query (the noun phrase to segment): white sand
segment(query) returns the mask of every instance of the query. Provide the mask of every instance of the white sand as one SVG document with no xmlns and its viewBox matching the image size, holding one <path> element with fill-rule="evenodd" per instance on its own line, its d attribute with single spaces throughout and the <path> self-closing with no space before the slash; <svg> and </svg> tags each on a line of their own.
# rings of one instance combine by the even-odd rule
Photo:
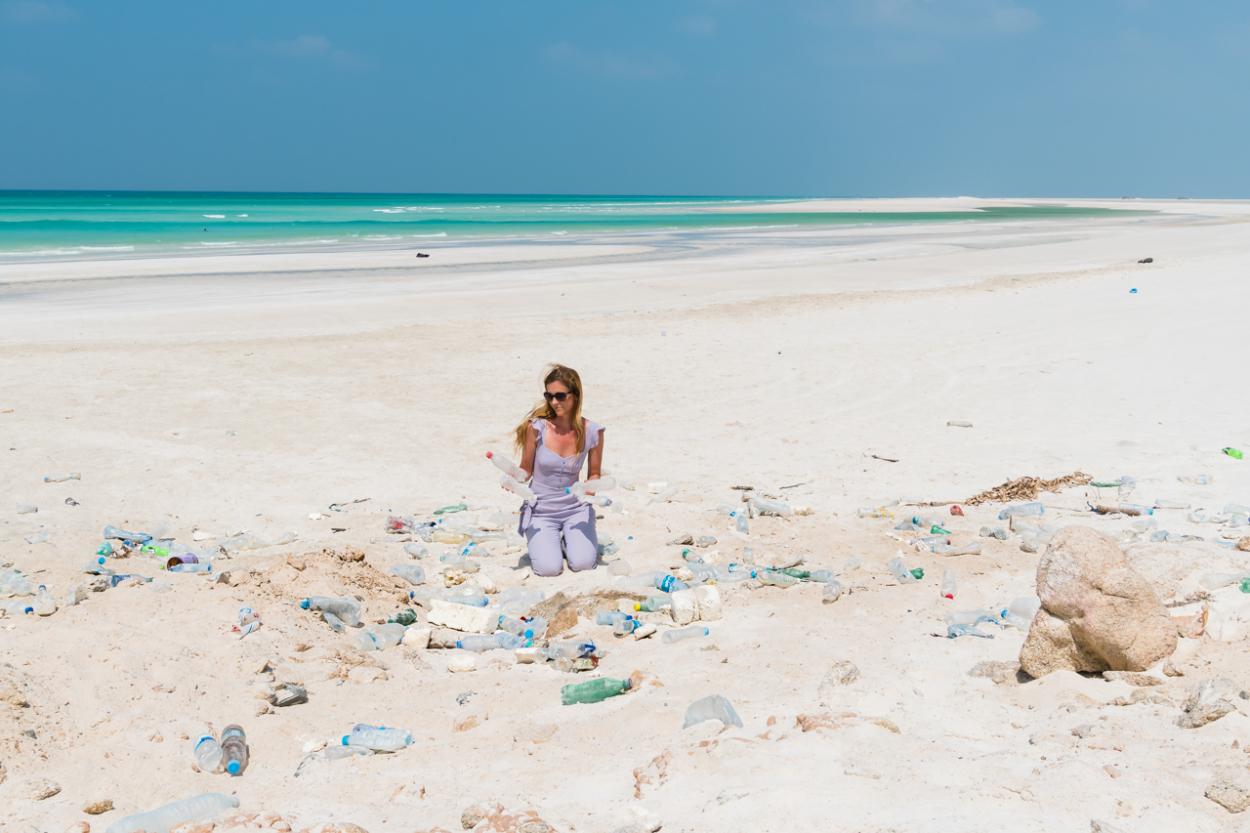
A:
<svg viewBox="0 0 1250 833">
<path fill-rule="evenodd" d="M 332 818 L 378 832 L 459 828 L 460 809 L 481 798 L 534 809 L 559 831 L 613 831 L 638 804 L 663 818 L 664 830 L 1079 831 L 1097 817 L 1130 832 L 1238 830 L 1237 818 L 1202 796 L 1213 779 L 1244 776 L 1250 721 L 1239 712 L 1197 731 L 1176 727 L 1177 705 L 1108 706 L 1130 687 L 1064 673 L 1019 686 L 966 676 L 979 660 L 1014 660 L 1024 635 L 1010 630 L 991 640 L 941 640 L 943 614 L 1031 594 L 1037 555 L 984 538 L 984 555 L 953 559 L 910 553 L 925 582 L 898 588 L 883 567 L 899 548 L 886 521 L 856 519 L 853 508 L 904 495 L 956 501 L 1019 475 L 1135 475 L 1140 501 L 1181 497 L 1208 511 L 1250 500 L 1249 464 L 1220 454 L 1224 445 L 1250 449 L 1243 327 L 1250 242 L 1246 212 L 1193 200 L 1179 213 L 1092 220 L 641 236 L 556 246 L 444 247 L 419 264 L 396 252 L 0 266 L 0 434 L 0 558 L 65 595 L 108 524 L 147 530 L 166 517 L 187 544 L 193 531 L 299 532 L 298 543 L 224 561 L 257 566 L 260 578 L 235 588 L 187 575 L 160 576 L 156 586 L 113 589 L 48 618 L 0 618 L 0 689 L 14 685 L 30 707 L 0 706 L 1 830 L 64 830 L 93 798 L 109 796 L 118 809 L 90 820 L 97 831 L 123 815 L 202 791 L 237 792 L 243 810 L 275 809 L 299 829 Z M 298 574 L 282 556 L 355 545 L 380 569 L 410 561 L 397 543 L 378 543 L 388 511 L 423 514 L 450 502 L 513 509 L 486 460 L 537 396 L 542 364 L 556 359 L 580 369 L 587 387 L 586 414 L 607 426 L 605 467 L 683 485 L 673 504 L 648 507 L 641 492 L 617 492 L 628 513 L 603 520 L 636 571 L 677 565 L 676 532 L 714 533 L 722 558 L 736 558 L 743 543 L 714 508 L 747 484 L 814 509 L 812 517 L 755 520 L 749 542 L 768 563 L 796 553 L 839 572 L 850 554 L 863 560 L 838 604 L 821 605 L 819 588 L 725 588 L 725 616 L 705 642 L 616 641 L 585 619 L 573 632 L 608 646 L 599 674 L 624 678 L 637 668 L 662 684 L 594 706 L 560 707 L 559 688 L 574 678 L 496 651 L 466 675 L 446 672 L 446 652 L 390 649 L 353 671 L 349 643 L 293 604 L 308 593 L 362 593 L 370 622 L 398 609 L 392 593 L 363 592 L 324 560 Z M 358 721 L 412 728 L 416 742 L 402 753 L 309 766 L 295 779 L 305 742 L 334 740 Z M 1187 674 L 1156 689 L 1178 705 L 1187 686 L 1216 675 L 1250 683 L 1244 645 L 1206 638 L 1183 641 L 1174 662 Z M 234 721 L 248 729 L 253 764 L 240 779 L 193 772 L 189 737 Z M 309 688 L 310 703 L 258 716 L 255 679 L 265 660 Z M 714 692 L 732 700 L 746 728 L 680 727 L 687 704 Z M 1244 555 L 1203 543 L 1176 548 L 1186 589 L 1209 563 L 1245 564 Z M 1043 496 L 1058 521 L 1126 527 L 1082 512 L 1093 488 Z M 862 677 L 823 707 L 817 689 L 829 665 L 850 659 Z M 610 585 L 606 570 L 525 583 L 572 594 Z M 258 608 L 266 625 L 240 642 L 228 633 L 240 605 Z M 948 526 L 962 544 L 1001 507 L 984 505 Z M 486 570 L 502 586 L 517 582 L 517 556 L 495 555 Z M 802 732 L 796 715 L 839 714 L 842 727 Z M 949 566 L 961 582 L 956 602 L 939 600 L 936 585 Z M 38 803 L 24 797 L 32 780 L 48 778 L 62 791 Z M 1160 525 L 1212 537 L 1173 511 Z M 44 474 L 81 470 L 83 481 L 44 485 Z M 1217 479 L 1204 488 L 1175 480 L 1202 471 Z M 490 719 L 461 733 L 452 724 L 472 715 Z M 30 546 L 23 538 L 50 529 L 51 543 Z M 340 515 L 328 504 L 370 498 Z M 38 514 L 15 515 L 16 503 L 37 503 Z"/>
</svg>

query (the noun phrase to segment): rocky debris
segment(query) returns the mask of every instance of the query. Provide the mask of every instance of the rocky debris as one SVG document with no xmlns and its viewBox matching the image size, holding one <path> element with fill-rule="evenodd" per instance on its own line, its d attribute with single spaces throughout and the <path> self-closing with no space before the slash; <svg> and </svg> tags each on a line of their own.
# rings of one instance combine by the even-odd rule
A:
<svg viewBox="0 0 1250 833">
<path fill-rule="evenodd" d="M 838 687 L 847 686 L 859 679 L 860 671 L 854 663 L 844 660 L 836 663 L 830 667 L 819 686 L 818 695 L 823 700 L 834 696 Z"/>
<path fill-rule="evenodd" d="M 1237 709 L 1236 701 L 1243 693 L 1239 686 L 1226 677 L 1206 680 L 1190 689 L 1182 707 L 1184 713 L 1176 721 L 1177 725 L 1183 728 L 1197 728 L 1213 722 Z"/>
<path fill-rule="evenodd" d="M 66 829 L 65 833 L 90 833 L 90 824 L 84 821 L 80 821 L 72 825 Z"/>
<path fill-rule="evenodd" d="M 1184 672 L 1173 664 L 1172 660 L 1167 660 L 1162 667 L 1162 670 L 1165 676 L 1172 677 L 1181 677 L 1185 676 Z"/>
<path fill-rule="evenodd" d="M 1126 833 L 1122 829 L 1111 825 L 1105 822 L 1097 820 L 1091 820 L 1091 833 Z"/>
<path fill-rule="evenodd" d="M 496 801 L 484 801 L 469 806 L 462 812 L 461 819 L 462 828 L 469 830 L 488 818 L 503 813 L 504 809 L 503 805 Z"/>
<path fill-rule="evenodd" d="M 112 799 L 103 798 L 89 802 L 83 806 L 82 812 L 89 815 L 97 815 L 109 812 L 115 808 Z"/>
<path fill-rule="evenodd" d="M 545 743 L 551 739 L 559 728 L 556 724 L 539 724 L 535 725 L 527 725 L 517 730 L 514 736 L 514 742 L 540 744 Z"/>
<path fill-rule="evenodd" d="M 1245 536 L 1238 540 L 1235 546 L 1236 551 L 1250 552 L 1250 536 Z"/>
<path fill-rule="evenodd" d="M 1057 670 L 1100 672 L 1108 670 L 1144 671 L 1172 654 L 1178 642 L 1176 625 L 1147 582 L 1128 563 L 1116 542 L 1109 536 L 1087 527 L 1067 527 L 1057 532 L 1038 564 L 1037 587 L 1042 606 L 1031 626 L 1020 654 L 1021 669 L 1035 679 Z"/>
<path fill-rule="evenodd" d="M 668 542 L 666 546 L 690 546 L 695 544 L 695 537 L 690 533 L 679 535 L 679 536 Z"/>
<path fill-rule="evenodd" d="M 453 733 L 468 731 L 480 725 L 489 719 L 489 715 L 471 715 L 462 719 L 454 721 L 452 728 Z"/>
<path fill-rule="evenodd" d="M 1020 670 L 1020 663 L 1016 662 L 992 661 L 982 661 L 973 666 L 968 673 L 969 677 L 989 678 L 996 684 L 1002 684 L 1017 681 L 1017 675 Z"/>
<path fill-rule="evenodd" d="M 40 801 L 53 797 L 61 792 L 61 786 L 57 783 L 48 779 L 30 779 L 17 785 L 17 792 L 18 796 L 29 800 Z"/>
<path fill-rule="evenodd" d="M 1165 680 L 1142 673 L 1123 671 L 1104 671 L 1102 676 L 1109 681 L 1123 681 L 1134 687 L 1145 687 L 1158 686 L 1164 684 Z"/>
<path fill-rule="evenodd" d="M 10 684 L 0 684 L 0 701 L 9 705 L 15 708 L 25 708 L 30 705 L 26 697 L 19 692 L 17 688 Z"/>
<path fill-rule="evenodd" d="M 550 833 L 554 828 L 532 811 L 524 811 L 516 814 L 496 813 L 486 818 L 473 828 L 476 833 Z"/>
<path fill-rule="evenodd" d="M 1214 783 L 1205 790 L 1204 796 L 1223 807 L 1231 813 L 1240 813 L 1250 807 L 1250 791 L 1228 780 L 1221 780 Z"/>
<path fill-rule="evenodd" d="M 1168 706 L 1174 705 L 1170 699 L 1159 693 L 1147 688 L 1136 689 L 1127 697 L 1122 696 L 1115 699 L 1110 705 L 1125 706 L 1134 705 L 1143 703 L 1148 704 Z"/>
<path fill-rule="evenodd" d="M 662 828 L 662 821 L 659 816 L 638 805 L 631 805 L 623 809 L 624 823 L 612 831 L 612 833 L 654 833 Z"/>
<path fill-rule="evenodd" d="M 329 822 L 315 825 L 311 827 L 301 830 L 300 833 L 369 833 L 363 828 L 352 823 L 340 822 Z"/>
</svg>

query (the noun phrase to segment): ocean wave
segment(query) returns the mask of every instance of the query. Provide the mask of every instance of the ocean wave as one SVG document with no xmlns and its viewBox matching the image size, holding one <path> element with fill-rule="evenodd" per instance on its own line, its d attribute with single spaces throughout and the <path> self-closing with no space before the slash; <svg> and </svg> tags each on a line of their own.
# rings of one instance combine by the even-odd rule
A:
<svg viewBox="0 0 1250 833">
<path fill-rule="evenodd" d="M 0 256 L 12 256 L 16 257 L 29 256 L 43 256 L 72 255 L 81 253 L 76 249 L 67 250 L 61 249 L 55 249 L 52 250 L 18 251 L 0 252 Z"/>
<path fill-rule="evenodd" d="M 405 209 L 401 208 L 396 208 L 394 209 L 373 209 L 374 212 L 379 213 L 384 213 L 393 214 L 404 213 Z"/>
<path fill-rule="evenodd" d="M 220 247 L 231 247 L 240 245 L 240 243 L 236 241 L 228 241 L 224 242 L 202 242 L 198 245 L 205 247 L 217 248 Z M 196 249 L 196 246 L 182 246 L 183 249 Z"/>
<path fill-rule="evenodd" d="M 247 218 L 249 215 L 245 213 L 244 214 L 240 214 L 236 216 L 242 218 Z"/>
<path fill-rule="evenodd" d="M 398 240 L 403 239 L 399 236 L 375 235 L 366 235 L 363 239 L 374 241 L 379 241 Z"/>
<path fill-rule="evenodd" d="M 439 232 L 437 233 L 427 234 L 423 234 L 411 235 L 412 237 L 417 238 L 445 237 L 447 237 L 447 232 Z"/>
<path fill-rule="evenodd" d="M 77 247 L 83 251 L 133 251 L 135 247 L 132 245 L 123 245 L 119 246 L 101 246 L 97 247 L 93 246 L 83 246 Z"/>
<path fill-rule="evenodd" d="M 216 219 L 224 219 L 226 215 L 222 214 L 205 214 L 201 215 L 207 218 Z"/>
</svg>

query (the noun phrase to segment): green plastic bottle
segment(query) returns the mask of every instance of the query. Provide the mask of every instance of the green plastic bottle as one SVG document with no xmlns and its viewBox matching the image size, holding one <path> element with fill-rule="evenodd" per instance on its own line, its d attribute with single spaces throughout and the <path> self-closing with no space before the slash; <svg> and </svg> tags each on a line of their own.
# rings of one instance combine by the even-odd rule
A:
<svg viewBox="0 0 1250 833">
<path fill-rule="evenodd" d="M 633 683 L 628 679 L 599 678 L 582 682 L 569 684 L 562 687 L 561 692 L 561 700 L 563 705 L 594 703 L 601 702 L 610 697 L 622 694 L 630 690 Z"/>
<path fill-rule="evenodd" d="M 778 571 L 760 571 L 755 576 L 762 584 L 771 585 L 786 588 L 790 587 L 798 583 L 798 579 L 786 573 Z"/>
<path fill-rule="evenodd" d="M 943 528 L 939 525 L 933 525 L 930 530 L 930 534 L 942 534 L 947 535 L 951 534 L 950 531 Z"/>
<path fill-rule="evenodd" d="M 141 549 L 142 552 L 150 554 L 154 554 L 162 558 L 168 558 L 170 553 L 170 549 L 149 544 L 144 544 Z"/>
<path fill-rule="evenodd" d="M 808 579 L 810 576 L 810 571 L 802 570 L 795 568 L 787 568 L 777 571 L 798 579 Z"/>
<path fill-rule="evenodd" d="M 910 572 L 914 578 L 918 580 L 923 579 L 924 575 L 924 568 L 914 568 L 910 570 Z"/>
<path fill-rule="evenodd" d="M 461 502 L 460 504 L 442 507 L 435 510 L 433 514 L 437 516 L 448 514 L 452 514 L 468 510 L 467 504 Z"/>
<path fill-rule="evenodd" d="M 1241 450 L 1231 447 L 1222 448 L 1223 453 L 1235 459 L 1243 459 L 1243 453 Z"/>
</svg>

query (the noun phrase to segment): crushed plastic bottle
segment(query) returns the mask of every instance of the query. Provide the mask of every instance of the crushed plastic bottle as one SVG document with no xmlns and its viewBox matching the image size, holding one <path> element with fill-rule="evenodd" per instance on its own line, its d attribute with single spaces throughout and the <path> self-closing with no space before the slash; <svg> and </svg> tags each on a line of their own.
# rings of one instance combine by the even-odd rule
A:
<svg viewBox="0 0 1250 833">
<path fill-rule="evenodd" d="M 991 526 L 987 525 L 980 528 L 979 533 L 980 537 L 992 537 L 1001 540 L 1005 540 L 1010 536 L 1005 528 L 997 525 Z"/>
<path fill-rule="evenodd" d="M 109 826 L 105 833 L 136 833 L 136 831 L 148 831 L 148 833 L 166 833 L 170 828 L 183 823 L 210 819 L 225 810 L 238 807 L 239 798 L 218 793 L 207 793 L 169 803 L 155 809 L 123 817 Z"/>
<path fill-rule="evenodd" d="M 1228 517 L 1224 515 L 1209 515 L 1202 513 L 1189 513 L 1186 518 L 1190 523 L 1201 524 L 1222 524 L 1228 522 Z"/>
<path fill-rule="evenodd" d="M 412 743 L 412 734 L 409 730 L 381 727 L 364 724 L 356 724 L 348 735 L 342 737 L 341 745 L 363 747 L 378 752 L 394 752 L 407 747 Z"/>
<path fill-rule="evenodd" d="M 665 644 L 669 644 L 686 639 L 710 635 L 710 629 L 700 626 L 690 626 L 684 628 L 665 631 L 661 636 L 661 641 Z"/>
<path fill-rule="evenodd" d="M 840 598 L 843 590 L 841 583 L 835 580 L 831 580 L 825 584 L 822 593 L 822 603 L 827 604 L 835 602 Z"/>
<path fill-rule="evenodd" d="M 1209 573 L 1204 575 L 1199 579 L 1199 583 L 1202 588 L 1206 590 L 1211 591 L 1242 581 L 1243 579 L 1250 578 L 1250 571 L 1246 571 L 1233 574 L 1223 573 Z"/>
<path fill-rule="evenodd" d="M 77 472 L 71 472 L 67 473 L 62 473 L 46 476 L 42 479 L 46 483 L 64 482 L 72 480 L 81 480 L 81 474 Z"/>
<path fill-rule="evenodd" d="M 616 488 L 616 478 L 608 476 L 593 480 L 581 481 L 577 482 L 573 486 L 566 488 L 566 494 L 581 495 L 586 495 L 588 491 L 598 493 L 611 490 Z"/>
<path fill-rule="evenodd" d="M 727 726 L 732 725 L 743 729 L 743 722 L 730 702 L 721 695 L 712 695 L 696 701 L 687 708 L 682 730 L 709 720 L 715 720 L 719 721 Z"/>
<path fill-rule="evenodd" d="M 1165 499 L 1157 499 L 1155 505 L 1155 509 L 1185 510 L 1189 509 L 1191 504 L 1187 502 Z"/>
<path fill-rule="evenodd" d="M 247 768 L 249 759 L 249 749 L 247 745 L 244 730 L 237 723 L 224 727 L 221 736 L 222 760 L 226 772 L 236 776 L 241 774 Z"/>
<path fill-rule="evenodd" d="M 749 535 L 749 526 L 748 513 L 744 512 L 738 512 L 734 514 L 736 530 L 743 535 Z"/>
<path fill-rule="evenodd" d="M 1250 516 L 1250 507 L 1243 505 L 1232 503 L 1225 505 L 1222 511 L 1222 514 L 1233 516 Z"/>
<path fill-rule="evenodd" d="M 954 599 L 957 588 L 957 584 L 955 576 L 952 570 L 946 569 L 940 587 L 940 596 L 947 599 Z"/>
<path fill-rule="evenodd" d="M 38 544 L 47 542 L 51 536 L 49 531 L 43 531 L 30 536 L 25 539 L 26 543 L 31 544 Z"/>
<path fill-rule="evenodd" d="M 770 515 L 784 517 L 788 517 L 793 516 L 794 512 L 789 505 L 783 502 L 760 497 L 753 497 L 748 502 L 748 506 L 753 507 L 759 515 Z"/>
<path fill-rule="evenodd" d="M 857 516 L 861 518 L 891 518 L 895 516 L 888 508 L 880 507 L 878 508 L 860 508 L 856 510 Z"/>
<path fill-rule="evenodd" d="M 477 634 L 466 634 L 455 643 L 457 648 L 474 652 L 479 652 L 498 649 L 514 650 L 521 647 L 525 647 L 529 641 L 526 637 L 504 632 L 487 635 Z"/>
<path fill-rule="evenodd" d="M 817 569 L 809 573 L 807 580 L 817 583 L 827 583 L 834 580 L 836 575 L 832 569 Z"/>
<path fill-rule="evenodd" d="M 424 569 L 418 565 L 398 565 L 390 568 L 389 573 L 408 582 L 410 585 L 421 585 L 425 583 L 426 578 Z"/>
<path fill-rule="evenodd" d="M 998 520 L 1004 520 L 1016 516 L 1035 516 L 1044 514 L 1044 505 L 1040 502 L 1035 501 L 1005 508 L 998 515 Z"/>
<path fill-rule="evenodd" d="M 1177 480 L 1181 482 L 1199 485 L 1208 485 L 1214 482 L 1214 477 L 1207 474 L 1199 474 L 1195 475 L 1186 475 L 1178 476 Z"/>
<path fill-rule="evenodd" d="M 145 533 L 134 533 L 121 530 L 111 525 L 107 525 L 104 530 L 103 535 L 104 539 L 113 539 L 141 543 L 151 540 L 151 536 Z"/>
<path fill-rule="evenodd" d="M 258 629 L 261 624 L 261 619 L 260 614 L 250 607 L 242 607 L 238 613 L 238 623 L 233 629 L 233 631 L 240 634 L 240 638 L 244 637 Z"/>
<path fill-rule="evenodd" d="M 214 737 L 210 734 L 199 737 L 193 748 L 193 754 L 201 771 L 205 773 L 215 773 L 220 771 L 222 765 L 223 753 L 222 748 Z"/>
<path fill-rule="evenodd" d="M 861 560 L 854 556 L 850 556 L 844 563 L 843 572 L 851 572 L 857 569 L 861 566 Z"/>
<path fill-rule="evenodd" d="M 1122 476 L 1120 480 L 1120 485 L 1118 488 L 1118 495 L 1121 497 L 1126 497 L 1134 491 L 1137 485 L 1135 478 L 1128 476 Z"/>
<path fill-rule="evenodd" d="M 321 611 L 332 614 L 343 623 L 352 626 L 360 624 L 361 605 L 354 599 L 343 597 L 339 598 L 320 596 L 314 596 L 305 599 L 300 605 L 301 609 Z"/>
<path fill-rule="evenodd" d="M 627 679 L 599 678 L 581 682 L 568 684 L 561 688 L 561 701 L 563 705 L 598 703 L 611 697 L 626 693 L 632 688 L 632 681 Z"/>
<path fill-rule="evenodd" d="M 36 589 L 25 576 L 16 570 L 0 571 L 0 595 L 29 596 L 34 594 Z"/>
<path fill-rule="evenodd" d="M 992 639 L 995 635 L 988 633 L 984 633 L 977 629 L 975 625 L 960 624 L 948 625 L 947 634 L 948 638 L 953 639 L 964 636 L 972 636 Z"/>
</svg>

